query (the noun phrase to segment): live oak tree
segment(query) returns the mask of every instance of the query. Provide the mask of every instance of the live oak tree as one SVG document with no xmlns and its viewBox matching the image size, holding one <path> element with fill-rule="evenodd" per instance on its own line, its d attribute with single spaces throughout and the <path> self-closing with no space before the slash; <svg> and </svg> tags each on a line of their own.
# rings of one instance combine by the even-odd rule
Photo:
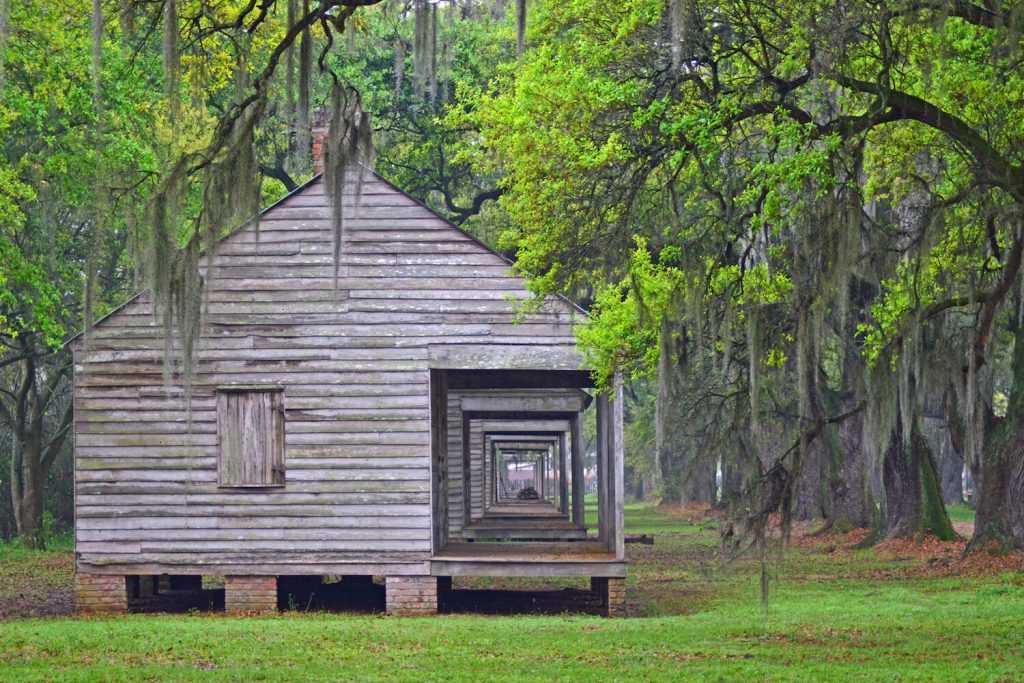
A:
<svg viewBox="0 0 1024 683">
<path fill-rule="evenodd" d="M 161 96 L 140 77 L 109 78 L 127 68 L 129 55 L 110 51 L 103 63 L 95 61 L 88 1 L 67 3 L 19 2 L 5 7 L 0 113 L 0 430 L 10 433 L 10 450 L 1 458 L 9 467 L 0 477 L 9 491 L 16 532 L 29 545 L 41 545 L 44 490 L 55 461 L 66 456 L 73 408 L 69 393 L 71 358 L 60 346 L 68 334 L 80 325 L 83 307 L 101 313 L 111 299 L 124 293 L 131 269 L 126 256 L 129 223 L 139 213 L 142 199 L 135 194 L 147 176 L 139 162 L 155 161 L 145 139 Z"/>
<path fill-rule="evenodd" d="M 922 392 L 934 388 L 938 370 L 953 368 L 941 383 L 959 395 L 958 412 L 946 418 L 963 425 L 967 453 L 979 448 L 979 539 L 995 536 L 1015 547 L 1022 544 L 1019 502 L 1024 466 L 1019 451 L 1019 382 L 1014 381 L 1005 419 L 992 417 L 984 380 L 994 334 L 1008 320 L 1020 269 L 1020 10 L 1016 3 L 775 3 L 636 0 L 611 6 L 581 0 L 536 7 L 538 29 L 521 71 L 502 80 L 475 105 L 482 128 L 478 163 L 507 170 L 502 203 L 519 227 L 507 236 L 537 291 L 597 289 L 597 313 L 583 342 L 605 373 L 686 365 L 695 383 L 704 383 L 707 405 L 735 407 L 729 449 L 756 466 L 746 491 L 754 528 L 762 528 L 770 510 L 793 511 L 800 481 L 817 458 L 840 489 L 860 489 L 852 508 L 858 524 L 872 508 L 866 490 L 876 481 L 884 536 L 953 535 L 938 490 L 933 456 L 921 434 Z M 686 343 L 667 356 L 650 353 L 663 333 Z M 847 463 L 849 448 L 864 450 L 864 468 Z M 854 419 L 864 426 L 860 440 L 847 428 Z"/>
</svg>

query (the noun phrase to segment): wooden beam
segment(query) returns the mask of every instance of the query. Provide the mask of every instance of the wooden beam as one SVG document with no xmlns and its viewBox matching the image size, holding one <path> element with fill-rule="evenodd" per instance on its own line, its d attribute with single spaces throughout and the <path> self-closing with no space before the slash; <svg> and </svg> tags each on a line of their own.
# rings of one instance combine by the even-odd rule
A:
<svg viewBox="0 0 1024 683">
<path fill-rule="evenodd" d="M 432 547 L 435 552 L 448 542 L 448 450 L 447 388 L 446 373 L 441 370 L 430 370 L 430 413 L 431 435 L 431 473 Z"/>
<path fill-rule="evenodd" d="M 598 513 L 598 522 L 599 538 L 607 544 L 608 538 L 608 483 L 609 445 L 610 407 L 608 397 L 603 394 L 598 396 L 596 404 L 597 448 L 597 461 L 596 465 L 597 475 Z"/>
<path fill-rule="evenodd" d="M 463 528 L 469 524 L 471 517 L 471 475 L 470 420 L 467 413 L 462 412 L 462 431 L 461 435 L 462 443 L 462 460 L 463 464 L 462 473 L 462 504 Z"/>
<path fill-rule="evenodd" d="M 431 368 L 486 370 L 501 368 L 506 370 L 563 371 L 576 371 L 582 364 L 582 357 L 577 349 L 571 346 L 555 347 L 532 344 L 516 345 L 511 344 L 493 345 L 463 344 L 438 344 L 429 346 L 429 362 Z"/>
<path fill-rule="evenodd" d="M 567 435 L 564 431 L 559 437 L 558 446 L 559 480 L 559 508 L 565 514 L 569 513 L 568 468 Z"/>
<path fill-rule="evenodd" d="M 581 526 L 585 525 L 584 493 L 585 489 L 584 472 L 584 457 L 582 441 L 582 431 L 581 427 L 582 415 L 578 415 L 571 421 L 570 430 L 570 450 L 572 477 L 572 521 Z"/>
<path fill-rule="evenodd" d="M 592 398 L 580 389 L 572 394 L 545 395 L 529 396 L 476 395 L 469 395 L 463 398 L 462 403 L 463 410 L 476 411 L 489 411 L 560 412 L 578 412 L 586 408 Z"/>
<path fill-rule="evenodd" d="M 463 389 L 538 388 L 592 388 L 594 384 L 589 372 L 580 370 L 570 371 L 521 371 L 499 370 L 456 370 L 449 372 L 449 386 L 450 390 Z"/>
<path fill-rule="evenodd" d="M 530 562 L 508 561 L 492 562 L 468 560 L 432 560 L 431 571 L 435 576 L 479 576 L 502 577 L 626 577 L 626 563 L 621 561 L 595 562 L 557 560 L 549 562 Z M 524 545 L 518 542 L 514 545 Z"/>
<path fill-rule="evenodd" d="M 609 548 L 615 555 L 617 559 L 624 560 L 625 556 L 624 511 L 624 406 L 622 380 L 620 375 L 616 375 L 614 382 L 614 396 L 609 434 L 610 438 L 609 487 L 610 501 Z"/>
</svg>

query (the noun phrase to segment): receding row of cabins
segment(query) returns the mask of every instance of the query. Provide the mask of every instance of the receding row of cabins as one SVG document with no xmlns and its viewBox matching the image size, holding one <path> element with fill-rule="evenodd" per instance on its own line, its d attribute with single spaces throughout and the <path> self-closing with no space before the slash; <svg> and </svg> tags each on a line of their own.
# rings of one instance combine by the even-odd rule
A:
<svg viewBox="0 0 1024 683">
<path fill-rule="evenodd" d="M 132 599 L 169 587 L 195 586 L 203 575 L 223 575 L 227 611 L 262 612 L 278 608 L 282 583 L 294 577 L 384 577 L 386 611 L 401 614 L 435 613 L 456 576 L 589 577 L 608 614 L 622 612 L 624 579 L 622 401 L 593 391 L 590 375 L 575 347 L 573 329 L 582 312 L 565 299 L 552 298 L 525 313 L 516 304 L 530 296 L 506 259 L 378 176 L 369 173 L 357 202 L 349 196 L 339 264 L 334 262 L 330 203 L 318 176 L 221 241 L 202 267 L 209 296 L 189 395 L 163 378 L 163 330 L 154 322 L 153 299 L 144 291 L 96 324 L 87 347 L 82 337 L 74 341 L 76 594 L 80 610 L 127 610 Z M 587 520 L 584 502 L 583 416 L 596 411 L 597 517 Z M 525 471 L 536 498 L 518 496 Z"/>
</svg>

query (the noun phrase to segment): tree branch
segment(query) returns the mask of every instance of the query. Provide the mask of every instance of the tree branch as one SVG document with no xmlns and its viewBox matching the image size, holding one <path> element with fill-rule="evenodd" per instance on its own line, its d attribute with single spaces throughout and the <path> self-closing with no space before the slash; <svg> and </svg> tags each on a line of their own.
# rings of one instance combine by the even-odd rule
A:
<svg viewBox="0 0 1024 683">
<path fill-rule="evenodd" d="M 915 120 L 946 135 L 969 152 L 979 164 L 979 175 L 987 177 L 991 182 L 1003 188 L 1020 201 L 1024 201 L 1024 175 L 1019 167 L 1013 165 L 987 140 L 962 119 L 919 97 L 895 90 L 878 83 L 860 80 L 840 74 L 831 74 L 831 80 L 843 87 L 854 91 L 878 96 L 890 111 L 883 115 L 882 121 Z"/>
<path fill-rule="evenodd" d="M 46 447 L 41 462 L 41 467 L 44 476 L 48 473 L 63 447 L 67 435 L 73 424 L 73 412 L 74 400 L 69 400 L 56 430 Z"/>
</svg>

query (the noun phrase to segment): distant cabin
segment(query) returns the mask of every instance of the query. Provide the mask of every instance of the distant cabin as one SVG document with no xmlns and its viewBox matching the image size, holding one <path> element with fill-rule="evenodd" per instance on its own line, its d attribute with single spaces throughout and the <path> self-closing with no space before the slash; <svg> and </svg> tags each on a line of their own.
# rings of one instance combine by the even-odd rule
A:
<svg viewBox="0 0 1024 683">
<path fill-rule="evenodd" d="M 525 316 L 515 304 L 531 296 L 506 259 L 377 175 L 369 173 L 358 202 L 349 197 L 336 284 L 329 202 L 319 176 L 264 211 L 256 223 L 242 227 L 218 243 L 205 279 L 209 294 L 189 405 L 179 383 L 164 383 L 162 330 L 155 324 L 152 297 L 145 291 L 97 323 L 89 342 L 74 340 L 76 593 L 80 610 L 126 610 L 133 599 L 196 586 L 203 575 L 223 575 L 228 611 L 276 610 L 286 582 L 331 576 L 369 586 L 369 577 L 383 577 L 388 613 L 435 613 L 456 576 L 590 577 L 609 614 L 621 613 L 626 566 L 623 545 L 622 401 L 595 393 L 577 350 L 572 330 L 583 314 L 568 301 L 553 297 Z M 597 494 L 584 504 L 583 418 L 587 410 L 596 412 Z M 519 497 L 526 471 L 537 498 Z"/>
</svg>

